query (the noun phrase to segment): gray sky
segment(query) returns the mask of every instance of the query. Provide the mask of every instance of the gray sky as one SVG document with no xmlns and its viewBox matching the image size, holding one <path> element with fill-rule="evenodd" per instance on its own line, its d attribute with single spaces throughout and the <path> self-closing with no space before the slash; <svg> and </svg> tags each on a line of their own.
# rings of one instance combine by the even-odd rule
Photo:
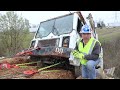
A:
<svg viewBox="0 0 120 90">
<path fill-rule="evenodd" d="M 69 11 L 17 11 L 17 14 L 27 19 L 28 19 L 31 24 L 38 24 L 42 21 L 52 18 L 58 16 L 70 13 Z M 119 18 L 120 20 L 120 11 L 81 11 L 84 17 L 87 17 L 89 13 L 92 13 L 93 18 L 95 22 L 98 22 L 99 20 L 103 20 L 107 26 L 108 23 L 120 22 Z M 3 11 L 0 11 L 1 14 L 5 14 L 7 12 Z M 70 11 L 73 12 L 75 11 Z M 118 21 L 115 21 L 116 20 Z"/>
</svg>

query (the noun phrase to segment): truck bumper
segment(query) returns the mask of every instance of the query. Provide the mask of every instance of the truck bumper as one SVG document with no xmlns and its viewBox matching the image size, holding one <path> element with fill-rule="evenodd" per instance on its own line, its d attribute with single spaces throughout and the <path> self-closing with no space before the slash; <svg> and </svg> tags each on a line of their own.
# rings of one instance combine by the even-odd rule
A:
<svg viewBox="0 0 120 90">
<path fill-rule="evenodd" d="M 63 47 L 41 47 L 43 48 L 33 50 L 32 52 L 33 53 L 29 55 L 32 56 L 53 56 L 54 57 L 55 56 L 60 57 L 69 58 L 70 56 L 70 52 L 71 54 L 72 49 Z"/>
</svg>

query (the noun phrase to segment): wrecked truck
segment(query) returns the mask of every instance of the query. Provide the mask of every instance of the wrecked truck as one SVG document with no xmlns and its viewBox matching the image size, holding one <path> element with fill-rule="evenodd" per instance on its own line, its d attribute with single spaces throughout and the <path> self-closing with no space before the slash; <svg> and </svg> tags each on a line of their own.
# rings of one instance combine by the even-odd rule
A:
<svg viewBox="0 0 120 90">
<path fill-rule="evenodd" d="M 76 44 L 76 43 L 81 37 L 79 34 L 80 31 L 82 26 L 85 24 L 89 24 L 91 27 L 91 23 L 85 18 L 83 16 L 81 13 L 82 12 L 75 12 L 73 13 L 72 13 L 61 16 L 54 18 L 41 22 L 40 23 L 39 27 L 34 36 L 34 37 L 31 42 L 30 45 L 29 49 L 23 51 L 16 54 L 16 56 L 25 56 L 23 55 L 29 56 L 31 60 L 36 61 L 38 61 L 37 65 L 40 67 L 44 67 L 45 65 L 49 65 L 54 64 L 60 62 L 62 63 L 56 67 L 63 68 L 69 70 L 71 70 L 77 78 L 81 73 L 80 63 L 75 59 L 75 58 L 71 56 L 71 51 L 75 48 Z M 98 36 L 95 30 L 93 29 L 91 36 L 97 39 L 98 39 Z M 101 65 L 101 67 L 103 67 L 103 61 Z"/>
</svg>

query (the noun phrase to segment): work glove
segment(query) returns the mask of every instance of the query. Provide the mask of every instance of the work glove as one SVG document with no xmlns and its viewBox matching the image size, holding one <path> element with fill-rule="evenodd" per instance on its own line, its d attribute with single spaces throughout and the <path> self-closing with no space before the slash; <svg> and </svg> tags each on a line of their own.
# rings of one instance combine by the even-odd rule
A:
<svg viewBox="0 0 120 90">
<path fill-rule="evenodd" d="M 84 59 L 81 59 L 80 62 L 82 65 L 86 65 L 88 60 Z"/>
<path fill-rule="evenodd" d="M 75 58 L 79 58 L 76 56 L 80 53 L 76 50 L 74 50 L 73 49 L 72 54 Z"/>
<path fill-rule="evenodd" d="M 77 50 L 73 50 L 72 53 L 74 55 L 79 52 Z"/>
<path fill-rule="evenodd" d="M 75 50 L 73 51 L 72 52 L 73 56 L 76 58 L 83 59 L 84 58 L 84 54 L 80 53 L 78 52 L 80 51 Z"/>
<path fill-rule="evenodd" d="M 84 54 L 80 53 L 79 54 L 79 58 L 82 59 L 84 58 Z"/>
</svg>

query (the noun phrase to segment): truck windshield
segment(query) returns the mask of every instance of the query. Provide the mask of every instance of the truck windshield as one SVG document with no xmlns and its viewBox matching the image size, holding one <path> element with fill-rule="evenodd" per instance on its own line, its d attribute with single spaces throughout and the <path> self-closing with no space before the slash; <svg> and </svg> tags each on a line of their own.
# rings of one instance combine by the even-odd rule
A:
<svg viewBox="0 0 120 90">
<path fill-rule="evenodd" d="M 71 32 L 72 31 L 73 23 L 73 15 L 70 15 L 68 16 L 56 19 L 55 24 L 53 31 L 53 34 L 56 35 L 66 34 Z"/>
<path fill-rule="evenodd" d="M 39 28 L 37 32 L 36 38 L 40 38 L 48 36 L 51 32 L 55 35 L 58 35 L 70 33 L 72 31 L 73 21 L 73 15 L 69 15 L 64 17 L 54 19 L 47 21 L 41 23 Z"/>
</svg>

